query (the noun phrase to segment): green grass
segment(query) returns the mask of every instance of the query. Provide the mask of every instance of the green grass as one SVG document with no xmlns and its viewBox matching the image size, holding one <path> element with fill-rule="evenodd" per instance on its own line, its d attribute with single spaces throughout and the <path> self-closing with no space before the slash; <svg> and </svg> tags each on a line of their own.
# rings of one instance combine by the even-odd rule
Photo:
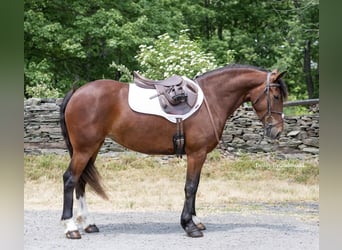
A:
<svg viewBox="0 0 342 250">
<path fill-rule="evenodd" d="M 304 106 L 290 106 L 288 107 L 284 107 L 284 114 L 287 116 L 297 116 L 311 114 L 312 112 L 308 107 Z"/>
<path fill-rule="evenodd" d="M 306 184 L 317 184 L 319 181 L 319 170 L 318 163 L 314 162 L 299 160 L 284 160 L 274 159 L 270 157 L 259 157 L 247 155 L 242 155 L 241 157 L 233 159 L 223 157 L 217 150 L 209 154 L 205 163 L 202 174 L 209 178 L 217 178 L 229 180 L 243 180 L 245 181 L 252 180 L 273 179 L 286 180 L 290 182 Z M 103 157 L 99 156 L 95 164 L 100 171 L 106 176 L 119 171 L 134 170 L 140 170 L 140 172 L 155 170 L 156 174 L 163 168 L 167 167 L 171 169 L 173 165 L 178 165 L 185 169 L 186 167 L 186 160 L 171 158 L 162 164 L 159 157 L 148 156 L 144 156 L 134 153 L 130 154 L 122 154 L 122 156 L 114 158 Z M 39 156 L 26 155 L 24 159 L 25 179 L 30 180 L 37 180 L 41 178 L 56 180 L 60 180 L 69 163 L 69 157 L 65 156 L 49 154 L 51 155 L 37 155 Z"/>
<path fill-rule="evenodd" d="M 28 155 L 24 156 L 24 172 L 25 180 L 37 180 L 43 178 L 54 180 L 61 179 L 64 172 L 67 169 L 69 160 L 68 161 L 68 156 L 64 156 L 49 154 L 47 155 L 37 155 L 39 156 L 32 155 Z"/>
<path fill-rule="evenodd" d="M 242 180 L 246 181 L 251 180 L 264 180 L 271 179 L 286 180 L 289 182 L 305 184 L 318 184 L 319 180 L 319 169 L 318 162 L 293 159 L 281 160 L 266 156 L 255 156 L 246 154 L 234 159 L 226 159 L 221 156 L 219 157 L 217 152 L 209 153 L 207 163 L 205 164 L 210 166 L 209 170 L 203 172 L 207 177 L 218 178 L 224 178 L 228 180 Z"/>
<path fill-rule="evenodd" d="M 220 211 L 228 209 L 240 209 L 246 203 L 257 204 L 261 202 L 291 202 L 318 201 L 319 193 L 319 173 L 318 162 L 311 160 L 280 160 L 268 155 L 252 155 L 246 154 L 239 157 L 224 157 L 216 150 L 209 154 L 202 170 L 200 183 L 197 195 L 198 207 L 205 211 Z M 184 201 L 184 188 L 187 162 L 185 158 L 149 156 L 134 153 L 124 153 L 116 157 L 104 157 L 99 155 L 95 164 L 100 173 L 106 191 L 109 197 L 109 201 L 104 201 L 89 189 L 88 198 L 89 206 L 96 210 L 122 210 L 147 211 L 164 210 L 177 211 L 182 208 Z M 69 164 L 69 156 L 53 155 L 24 155 L 24 162 L 25 180 L 24 193 L 25 207 L 45 209 L 48 207 L 52 209 L 60 209 L 62 202 L 62 190 L 63 184 L 62 177 Z"/>
</svg>

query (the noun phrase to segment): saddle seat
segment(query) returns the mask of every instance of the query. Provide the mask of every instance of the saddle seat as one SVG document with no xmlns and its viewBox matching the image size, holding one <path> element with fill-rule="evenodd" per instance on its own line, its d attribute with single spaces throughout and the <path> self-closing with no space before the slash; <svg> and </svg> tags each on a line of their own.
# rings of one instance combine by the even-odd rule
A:
<svg viewBox="0 0 342 250">
<path fill-rule="evenodd" d="M 164 80 L 155 80 L 149 79 L 139 74 L 139 73 L 135 71 L 133 72 L 134 78 L 134 83 L 139 86 L 143 88 L 148 88 L 152 89 L 155 88 L 155 85 L 159 85 L 163 86 L 168 87 L 174 86 L 180 84 L 183 80 L 182 76 L 174 75 Z"/>
<path fill-rule="evenodd" d="M 175 75 L 163 80 L 153 80 L 142 76 L 138 73 L 134 71 L 133 73 L 134 79 L 134 83 L 138 86 L 142 88 L 152 89 L 156 89 L 157 93 L 149 98 L 152 99 L 158 97 L 161 107 L 166 113 L 170 114 L 179 115 L 183 115 L 189 112 L 195 105 L 197 100 L 198 94 L 198 86 L 194 82 L 187 78 Z"/>
</svg>

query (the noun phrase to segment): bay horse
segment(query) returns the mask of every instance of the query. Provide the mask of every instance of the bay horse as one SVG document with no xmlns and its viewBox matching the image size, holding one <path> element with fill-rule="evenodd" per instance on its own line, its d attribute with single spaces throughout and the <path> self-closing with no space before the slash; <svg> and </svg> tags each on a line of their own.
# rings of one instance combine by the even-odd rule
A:
<svg viewBox="0 0 342 250">
<path fill-rule="evenodd" d="M 64 98 L 60 108 L 60 123 L 63 136 L 71 158 L 69 165 L 63 176 L 64 191 L 63 200 L 63 209 L 61 221 L 65 228 L 65 237 L 78 240 L 81 236 L 77 225 L 73 218 L 73 196 L 75 190 L 78 207 L 77 221 L 87 233 L 99 232 L 98 228 L 88 215 L 87 206 L 85 198 L 85 187 L 87 183 L 93 188 L 96 193 L 106 199 L 108 198 L 100 182 L 99 174 L 94 165 L 98 152 L 107 136 L 128 149 L 150 155 L 174 155 L 173 136 L 176 130 L 176 124 L 158 116 L 138 113 L 132 110 L 128 104 L 129 84 L 111 80 L 95 80 L 75 89 L 69 91 Z M 202 237 L 205 227 L 196 216 L 195 205 L 196 194 L 200 179 L 201 170 L 207 156 L 217 145 L 222 134 L 226 121 L 233 112 L 244 102 L 251 102 L 254 109 L 264 128 L 266 136 L 274 139 L 279 137 L 283 129 L 283 102 L 287 96 L 287 90 L 284 81 L 280 78 L 286 73 L 275 70 L 271 72 L 254 66 L 233 64 L 197 76 L 194 80 L 202 89 L 205 100 L 197 111 L 190 117 L 184 120 L 185 150 L 187 165 L 185 185 L 185 198 L 183 210 L 181 214 L 180 223 L 188 236 L 193 237 Z"/>
</svg>

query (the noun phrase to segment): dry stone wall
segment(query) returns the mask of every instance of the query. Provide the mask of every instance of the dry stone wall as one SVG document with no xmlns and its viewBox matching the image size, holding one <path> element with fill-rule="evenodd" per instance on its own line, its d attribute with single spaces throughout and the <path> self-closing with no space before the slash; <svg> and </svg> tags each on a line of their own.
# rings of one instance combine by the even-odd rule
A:
<svg viewBox="0 0 342 250">
<path fill-rule="evenodd" d="M 263 138 L 263 131 L 261 123 L 258 119 L 254 111 L 241 107 L 235 111 L 233 115 L 228 119 L 223 133 L 221 142 L 217 147 L 231 153 L 238 152 L 254 153 L 261 152 L 280 152 L 288 154 L 305 154 L 318 155 L 319 151 L 319 112 L 311 114 L 299 116 L 291 116 L 285 117 L 285 127 L 282 136 L 276 141 L 267 138 Z M 32 98 L 24 101 L 24 153 L 29 154 L 56 153 L 66 153 L 66 147 L 61 133 L 59 121 L 59 109 L 62 99 L 40 99 Z M 106 139 L 99 153 L 116 153 L 128 150 L 109 139 Z"/>
</svg>

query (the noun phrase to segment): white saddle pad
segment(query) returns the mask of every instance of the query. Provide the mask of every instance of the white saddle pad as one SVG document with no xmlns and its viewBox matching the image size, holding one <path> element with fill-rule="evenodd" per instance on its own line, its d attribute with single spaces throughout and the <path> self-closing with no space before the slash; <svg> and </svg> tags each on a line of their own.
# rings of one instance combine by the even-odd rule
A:
<svg viewBox="0 0 342 250">
<path fill-rule="evenodd" d="M 135 111 L 141 113 L 161 116 L 165 118 L 171 122 L 176 123 L 176 118 L 181 118 L 184 120 L 186 119 L 196 112 L 202 104 L 204 96 L 202 91 L 200 87 L 196 84 L 198 88 L 198 95 L 196 103 L 192 109 L 187 113 L 183 115 L 176 115 L 165 113 L 162 109 L 160 105 L 158 97 L 151 99 L 149 98 L 157 94 L 156 89 L 146 89 L 138 87 L 134 84 L 129 84 L 129 88 L 128 101 L 130 108 Z M 193 81 L 188 78 L 182 77 L 188 81 Z"/>
</svg>

